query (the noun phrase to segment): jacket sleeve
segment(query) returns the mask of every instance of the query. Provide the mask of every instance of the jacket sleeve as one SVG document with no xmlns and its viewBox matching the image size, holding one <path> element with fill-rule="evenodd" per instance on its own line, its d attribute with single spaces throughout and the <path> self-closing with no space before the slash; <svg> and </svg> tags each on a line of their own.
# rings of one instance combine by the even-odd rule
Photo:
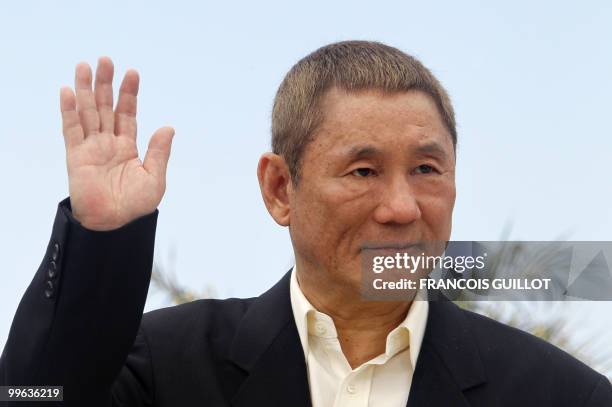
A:
<svg viewBox="0 0 612 407">
<path fill-rule="evenodd" d="M 158 210 L 111 231 L 94 231 L 84 228 L 72 215 L 69 197 L 59 203 L 51 235 L 46 252 L 38 269 L 18 306 L 0 362 L 0 385 L 62 385 L 64 392 L 64 406 L 73 405 L 103 406 L 146 405 L 150 388 L 148 373 L 150 362 L 143 334 L 138 334 L 151 275 Z"/>
</svg>

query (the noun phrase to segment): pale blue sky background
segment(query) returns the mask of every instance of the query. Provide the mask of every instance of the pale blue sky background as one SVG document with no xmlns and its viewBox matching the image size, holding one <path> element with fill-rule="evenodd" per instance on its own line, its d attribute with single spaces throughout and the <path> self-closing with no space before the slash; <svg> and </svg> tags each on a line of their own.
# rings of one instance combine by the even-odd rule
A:
<svg viewBox="0 0 612 407">
<path fill-rule="evenodd" d="M 67 196 L 67 178 L 58 104 L 58 88 L 72 82 L 74 65 L 82 59 L 94 64 L 99 55 L 111 55 L 120 76 L 131 66 L 141 72 L 139 147 L 143 155 L 152 130 L 168 123 L 176 128 L 166 193 L 160 208 L 156 245 L 156 261 L 168 265 L 170 252 L 176 250 L 175 268 L 180 282 L 197 289 L 212 283 L 220 296 L 256 296 L 275 282 L 293 264 L 288 232 L 274 224 L 261 202 L 255 171 L 259 154 L 269 148 L 270 111 L 274 94 L 286 71 L 302 56 L 329 42 L 348 39 L 381 40 L 416 56 L 433 71 L 447 88 L 455 104 L 459 134 L 457 181 L 458 194 L 452 239 L 458 240 L 497 240 L 506 222 L 513 221 L 511 238 L 519 240 L 552 240 L 562 235 L 572 240 L 612 240 L 611 138 L 610 121 L 612 85 L 612 5 L 608 2 L 513 1 L 509 2 L 468 1 L 286 2 L 105 1 L 37 1 L 3 2 L 0 11 L 0 175 L 2 183 L 0 206 L 0 348 L 4 345 L 16 306 L 43 257 L 58 202 Z M 580 330 L 606 336 L 611 347 L 610 328 L 612 324 L 612 303 L 574 304 L 567 316 L 578 324 Z M 162 294 L 151 293 L 147 310 L 168 304 Z"/>
</svg>

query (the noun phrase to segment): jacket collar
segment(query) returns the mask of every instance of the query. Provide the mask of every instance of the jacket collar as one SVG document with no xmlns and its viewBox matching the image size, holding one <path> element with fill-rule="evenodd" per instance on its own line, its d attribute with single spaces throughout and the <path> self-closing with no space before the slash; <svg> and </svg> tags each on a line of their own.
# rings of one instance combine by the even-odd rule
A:
<svg viewBox="0 0 612 407">
<path fill-rule="evenodd" d="M 292 311 L 289 292 L 290 270 L 281 280 L 266 292 L 254 300 L 242 320 L 230 348 L 229 359 L 249 374 L 232 400 L 232 405 L 237 406 L 271 405 L 302 406 L 311 406 L 305 360 Z"/>
<path fill-rule="evenodd" d="M 233 406 L 272 405 L 310 406 L 311 402 L 304 354 L 293 315 L 290 299 L 290 282 L 291 270 L 289 270 L 278 283 L 254 300 L 240 323 L 230 348 L 229 359 L 248 374 L 232 400 Z M 429 303 L 429 312 L 422 345 L 413 377 L 408 406 L 436 406 L 440 405 L 469 406 L 469 391 L 486 381 L 485 371 L 477 345 L 470 331 L 470 325 L 465 312 L 452 302 L 438 299 Z"/>
<path fill-rule="evenodd" d="M 428 320 L 422 347 L 413 377 L 409 399 L 408 406 L 437 406 L 441 405 L 464 406 L 470 406 L 469 400 L 471 390 L 486 382 L 486 376 L 479 350 L 471 332 L 470 323 L 465 312 L 450 300 L 438 299 L 430 302 Z"/>
</svg>

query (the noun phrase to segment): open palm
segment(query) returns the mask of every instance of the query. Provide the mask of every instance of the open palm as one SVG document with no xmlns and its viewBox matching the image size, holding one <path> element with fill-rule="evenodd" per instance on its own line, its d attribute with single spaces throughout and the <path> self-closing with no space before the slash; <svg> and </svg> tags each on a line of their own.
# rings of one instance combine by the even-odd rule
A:
<svg viewBox="0 0 612 407">
<path fill-rule="evenodd" d="M 137 130 L 136 119 L 139 78 L 137 71 L 130 70 L 126 73 L 121 85 L 116 107 L 113 111 L 113 63 L 108 57 L 101 57 L 98 62 L 95 79 L 95 86 L 92 91 L 92 72 L 90 66 L 82 62 L 76 66 L 75 81 L 76 96 L 70 87 L 61 88 L 60 98 L 69 182 L 69 192 L 73 215 L 85 227 L 92 230 L 108 230 L 115 229 L 137 218 L 153 212 L 160 203 L 165 191 L 166 168 L 169 158 L 174 131 L 171 127 L 160 128 L 152 136 L 143 162 L 139 159 L 136 142 Z"/>
</svg>

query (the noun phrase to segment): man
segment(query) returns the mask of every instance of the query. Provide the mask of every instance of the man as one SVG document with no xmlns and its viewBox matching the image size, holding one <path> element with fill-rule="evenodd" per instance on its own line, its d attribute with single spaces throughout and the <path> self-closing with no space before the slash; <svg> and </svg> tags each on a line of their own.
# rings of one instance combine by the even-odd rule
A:
<svg viewBox="0 0 612 407">
<path fill-rule="evenodd" d="M 530 335 L 459 308 L 449 301 L 362 301 L 360 294 L 360 260 L 370 241 L 382 250 L 406 248 L 418 241 L 448 241 L 455 198 L 454 170 L 457 137 L 453 110 L 445 90 L 420 62 L 396 49 L 376 42 L 350 41 L 328 45 L 303 58 L 287 74 L 276 95 L 272 117 L 272 152 L 263 154 L 256 169 L 265 205 L 276 222 L 289 228 L 297 265 L 259 298 L 204 300 L 142 314 L 151 272 L 157 208 L 165 190 L 165 175 L 174 130 L 162 127 L 152 137 L 143 163 L 136 152 L 136 99 L 139 76 L 130 70 L 123 80 L 116 109 L 112 110 L 112 62 L 101 57 L 92 91 L 92 72 L 86 64 L 76 66 L 76 95 L 66 87 L 60 93 L 66 147 L 70 197 L 60 202 L 46 256 L 19 306 L 1 361 L 0 382 L 4 385 L 63 385 L 65 405 L 102 406 L 612 406 L 612 388 L 608 380 L 562 351 Z"/>
</svg>

